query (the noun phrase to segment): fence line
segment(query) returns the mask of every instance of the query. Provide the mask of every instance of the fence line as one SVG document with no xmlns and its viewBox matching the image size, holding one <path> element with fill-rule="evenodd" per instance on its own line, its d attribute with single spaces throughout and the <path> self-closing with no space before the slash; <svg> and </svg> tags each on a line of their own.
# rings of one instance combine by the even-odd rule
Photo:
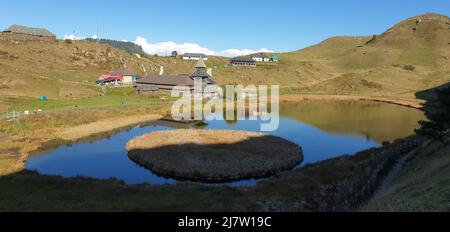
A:
<svg viewBox="0 0 450 232">
<path fill-rule="evenodd" d="M 320 192 L 324 192 L 331 195 L 336 194 L 343 196 L 344 200 L 340 202 L 331 202 L 325 207 L 316 206 L 319 211 L 348 211 L 358 206 L 370 198 L 374 193 L 385 175 L 389 169 L 389 164 L 410 152 L 422 144 L 425 140 L 424 138 L 416 135 L 403 139 L 396 140 L 394 143 L 381 148 L 361 152 L 355 155 L 365 152 L 369 152 L 369 159 L 362 164 L 359 169 L 355 171 L 358 176 L 355 180 L 351 178 L 335 182 L 331 184 L 324 186 L 317 191 Z"/>
</svg>

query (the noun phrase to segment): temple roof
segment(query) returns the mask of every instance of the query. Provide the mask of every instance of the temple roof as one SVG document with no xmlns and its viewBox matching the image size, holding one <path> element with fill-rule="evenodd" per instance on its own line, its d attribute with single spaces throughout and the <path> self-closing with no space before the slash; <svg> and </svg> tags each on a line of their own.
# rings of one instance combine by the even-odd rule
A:
<svg viewBox="0 0 450 232">
<path fill-rule="evenodd" d="M 206 68 L 207 67 L 203 60 L 203 58 L 200 58 L 195 67 L 197 69 Z"/>
</svg>

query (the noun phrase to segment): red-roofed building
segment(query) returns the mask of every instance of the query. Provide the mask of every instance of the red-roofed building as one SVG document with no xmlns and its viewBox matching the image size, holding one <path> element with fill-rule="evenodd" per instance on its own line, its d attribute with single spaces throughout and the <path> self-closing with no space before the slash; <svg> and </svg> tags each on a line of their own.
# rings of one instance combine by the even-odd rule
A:
<svg viewBox="0 0 450 232">
<path fill-rule="evenodd" d="M 117 85 L 119 84 L 128 85 L 132 85 L 138 78 L 138 76 L 132 72 L 126 69 L 119 69 L 109 74 L 104 74 L 100 76 L 97 82 L 98 84 L 109 83 L 113 82 Z"/>
</svg>

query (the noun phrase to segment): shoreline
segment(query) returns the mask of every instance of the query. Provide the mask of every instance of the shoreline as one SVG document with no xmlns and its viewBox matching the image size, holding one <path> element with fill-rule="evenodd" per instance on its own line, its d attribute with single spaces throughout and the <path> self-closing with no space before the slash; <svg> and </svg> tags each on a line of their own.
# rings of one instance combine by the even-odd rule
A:
<svg viewBox="0 0 450 232">
<path fill-rule="evenodd" d="M 86 124 L 84 124 L 68 128 L 55 128 L 55 130 L 59 130 L 52 136 L 36 140 L 32 144 L 28 143 L 21 148 L 20 153 L 15 170 L 20 171 L 24 170 L 24 164 L 31 153 L 38 152 L 54 146 L 51 144 L 74 143 L 100 135 L 112 132 L 128 127 L 140 124 L 164 119 L 164 116 L 160 114 L 144 114 L 146 115 L 124 116 L 102 119 Z M 280 96 L 280 102 L 310 101 L 319 100 L 344 101 L 365 101 L 380 102 L 388 104 L 393 104 L 425 111 L 422 105 L 425 101 L 417 99 L 408 99 L 361 96 L 343 95 L 284 95 Z"/>
<path fill-rule="evenodd" d="M 18 152 L 16 160 L 14 162 L 14 167 L 8 170 L 4 173 L 0 170 L 1 175 L 5 175 L 16 172 L 20 172 L 25 170 L 25 163 L 30 154 L 34 153 L 65 144 L 75 143 L 87 139 L 117 131 L 126 128 L 144 123 L 147 123 L 160 120 L 164 117 L 159 114 L 145 114 L 145 115 L 113 117 L 99 120 L 85 124 L 67 128 L 55 128 L 56 133 L 51 136 L 35 139 L 37 140 L 27 140 L 23 137 L 11 141 L 19 143 L 23 145 Z M 30 136 L 36 138 L 36 135 Z"/>
<path fill-rule="evenodd" d="M 314 211 L 351 211 L 355 210 L 370 199 L 376 188 L 384 178 L 393 161 L 399 158 L 404 154 L 420 146 L 420 138 L 413 136 L 398 140 L 383 147 L 364 150 L 352 155 L 345 155 L 317 162 L 298 169 L 282 172 L 263 181 L 252 187 L 231 187 L 222 185 L 208 186 L 191 182 L 163 186 L 148 184 L 129 185 L 120 180 L 112 178 L 106 179 L 98 179 L 80 176 L 67 178 L 55 175 L 42 175 L 34 171 L 25 170 L 8 177 L 2 179 L 2 185 L 7 186 L 28 186 L 32 185 L 39 189 L 44 189 L 36 195 L 30 194 L 25 190 L 20 189 L 18 194 L 26 194 L 33 199 L 41 194 L 49 194 L 55 198 L 70 192 L 84 195 L 88 192 L 94 196 L 93 201 L 98 202 L 100 197 L 107 199 L 102 200 L 100 205 L 87 204 L 83 207 L 91 209 L 104 210 L 104 205 L 111 205 L 119 199 L 125 204 L 111 210 L 118 211 L 132 209 L 138 206 L 132 202 L 145 202 L 148 197 L 152 198 L 156 195 L 158 199 L 168 200 L 179 203 L 186 201 L 186 192 L 195 199 L 200 199 L 198 203 L 176 204 L 157 204 L 153 201 L 146 204 L 138 203 L 145 210 L 155 211 L 162 210 L 202 210 L 211 211 L 211 203 L 205 202 L 207 200 L 220 203 L 214 210 L 232 209 L 236 211 L 246 211 L 250 209 L 262 212 L 289 211 L 309 212 Z M 65 210 L 71 211 L 79 205 L 68 202 L 63 198 L 59 198 L 51 204 L 39 205 L 41 211 L 54 211 L 53 205 L 63 205 Z M 55 194 L 41 186 L 49 186 L 58 190 Z M 328 175 L 331 170 L 338 170 L 336 174 L 332 176 Z M 111 191 L 117 195 L 109 197 Z M 71 189 L 75 184 L 78 189 Z"/>
<path fill-rule="evenodd" d="M 342 95 L 282 95 L 280 97 L 280 101 L 290 102 L 293 101 L 299 101 L 320 100 L 324 100 L 347 101 L 367 101 L 378 102 L 397 105 L 417 109 L 423 111 L 425 111 L 423 107 L 425 100 L 416 99 L 398 98 L 382 97 L 364 96 Z"/>
<path fill-rule="evenodd" d="M 23 170 L 23 164 L 31 153 L 38 152 L 45 149 L 50 146 L 49 144 L 72 143 L 85 140 L 96 136 L 112 132 L 135 125 L 164 119 L 164 116 L 160 114 L 144 114 L 146 115 L 124 116 L 102 119 L 86 124 L 84 124 L 68 128 L 55 128 L 56 133 L 52 136 L 47 137 L 33 141 L 32 144 L 28 143 L 21 148 L 20 155 L 17 161 L 19 166 L 22 167 L 19 171 Z M 425 111 L 422 104 L 426 101 L 415 99 L 410 99 L 363 96 L 341 95 L 284 95 L 280 96 L 280 102 L 310 101 L 319 100 L 346 101 L 365 101 L 380 102 L 388 104 L 393 104 Z"/>
<path fill-rule="evenodd" d="M 62 139 L 69 142 L 74 142 L 100 134 L 111 132 L 119 129 L 139 124 L 144 123 L 150 122 L 162 119 L 163 117 L 162 115 L 154 114 L 146 114 L 148 115 L 143 115 L 113 118 L 101 120 L 69 128 L 66 129 L 57 133 L 56 132 L 57 139 Z"/>
<path fill-rule="evenodd" d="M 345 154 L 341 156 L 305 166 L 301 169 L 282 172 L 276 177 L 270 177 L 253 187 L 233 187 L 217 186 L 209 188 L 190 182 L 183 183 L 172 186 L 158 186 L 146 184 L 130 185 L 113 178 L 105 180 L 85 177 L 78 177 L 66 178 L 58 176 L 41 174 L 24 169 L 25 162 L 30 154 L 44 148 L 45 144 L 53 141 L 58 142 L 75 142 L 105 133 L 110 133 L 119 129 L 161 119 L 161 115 L 148 114 L 141 116 L 123 116 L 108 118 L 77 126 L 62 129 L 50 137 L 37 140 L 23 148 L 20 155 L 24 160 L 18 159 L 16 165 L 9 174 L 1 174 L 6 177 L 11 174 L 26 181 L 32 178 L 53 184 L 62 185 L 62 191 L 72 191 L 63 186 L 70 186 L 74 182 L 90 188 L 98 194 L 106 194 L 101 188 L 126 189 L 132 192 L 141 192 L 145 195 L 158 191 L 163 191 L 168 194 L 183 192 L 187 190 L 200 194 L 205 192 L 230 191 L 230 195 L 224 194 L 223 198 L 232 197 L 234 193 L 240 196 L 235 202 L 236 205 L 243 205 L 243 209 L 255 207 L 259 210 L 284 209 L 288 210 L 333 209 L 337 207 L 346 210 L 350 210 L 361 202 L 366 200 L 370 195 L 356 193 L 345 190 L 364 183 L 355 182 L 355 178 L 352 174 L 345 171 L 347 166 L 352 166 L 365 167 L 368 162 L 372 162 L 373 152 L 390 151 L 390 148 L 403 149 L 403 145 L 396 143 L 383 147 L 364 150 L 352 155 Z M 273 185 L 284 191 L 296 191 L 301 197 L 288 194 L 282 199 L 276 199 L 271 196 Z M 318 208 L 314 197 L 323 193 L 331 194 L 336 199 Z M 336 185 L 329 181 L 329 170 L 337 168 L 344 171 L 337 173 L 345 179 Z M 370 188 L 384 177 L 382 173 L 378 172 L 377 178 L 371 180 Z M 287 96 L 289 100 L 310 100 L 305 96 Z M 285 179 L 295 179 L 298 184 L 285 186 Z M 342 204 L 348 194 L 351 194 L 351 204 Z M 346 98 L 341 98 L 338 100 L 362 100 L 353 96 Z M 305 182 L 302 180 L 311 180 L 311 178 L 318 180 L 313 182 Z M 325 99 L 336 100 L 333 96 L 329 96 Z M 305 204 L 301 202 L 313 202 L 314 204 Z M 288 207 L 293 201 L 295 206 Z M 250 203 L 243 204 L 249 200 Z M 286 96 L 280 99 L 285 100 Z M 318 100 L 323 98 L 313 98 Z M 336 189 L 328 190 L 335 187 Z"/>
</svg>

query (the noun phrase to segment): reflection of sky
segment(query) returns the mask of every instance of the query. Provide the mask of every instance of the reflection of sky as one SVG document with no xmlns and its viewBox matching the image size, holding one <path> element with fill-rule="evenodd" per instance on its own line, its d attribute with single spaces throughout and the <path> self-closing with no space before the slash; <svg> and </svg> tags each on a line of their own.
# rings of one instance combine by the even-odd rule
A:
<svg viewBox="0 0 450 232">
<path fill-rule="evenodd" d="M 368 140 L 365 136 L 356 136 L 342 135 L 325 132 L 313 126 L 288 118 L 281 117 L 280 120 L 280 124 L 278 130 L 268 133 L 289 140 L 302 146 L 303 151 L 305 155 L 302 165 L 330 158 L 343 154 L 352 154 L 365 149 L 378 146 L 378 143 L 372 140 Z M 223 129 L 242 130 L 259 132 L 260 126 L 260 121 L 247 121 L 240 121 L 236 124 L 229 125 L 224 121 L 215 121 L 209 122 L 208 128 L 213 129 Z"/>
<path fill-rule="evenodd" d="M 30 156 L 26 164 L 26 168 L 30 170 L 36 170 L 42 174 L 59 175 L 66 177 L 84 176 L 105 179 L 112 177 L 122 180 L 130 184 L 149 183 L 154 184 L 172 184 L 177 182 L 175 180 L 159 177 L 144 168 L 137 165 L 128 158 L 125 148 L 126 143 L 131 139 L 136 137 L 154 131 L 171 129 L 167 127 L 155 125 L 150 125 L 142 128 L 136 127 L 128 131 L 119 133 L 107 139 L 103 139 L 87 143 L 79 143 L 69 147 L 63 146 L 49 152 Z M 304 161 L 302 165 L 322 160 L 344 154 L 352 154 L 358 151 L 379 145 L 374 140 L 369 140 L 364 136 L 353 136 L 333 134 L 322 131 L 317 128 L 289 118 L 281 118 L 278 130 L 270 133 L 296 143 L 302 146 L 304 154 Z M 224 121 L 209 121 L 207 129 L 225 129 L 255 131 L 259 131 L 260 121 L 239 121 L 235 124 L 228 124 Z M 256 184 L 256 180 L 246 180 L 234 183 L 233 186 L 250 185 Z"/>
</svg>

